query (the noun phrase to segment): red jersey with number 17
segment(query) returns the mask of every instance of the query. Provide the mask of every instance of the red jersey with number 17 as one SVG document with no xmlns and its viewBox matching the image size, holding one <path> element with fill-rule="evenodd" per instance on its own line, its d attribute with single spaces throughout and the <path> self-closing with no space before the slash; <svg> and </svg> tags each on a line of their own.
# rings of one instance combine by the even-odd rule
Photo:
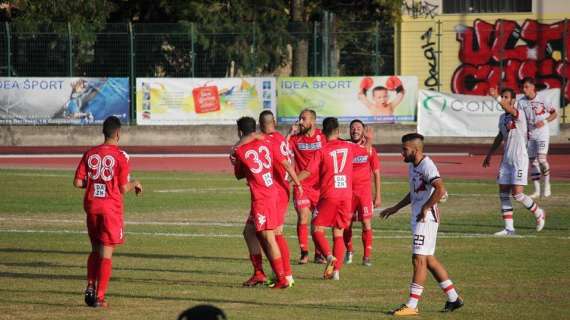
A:
<svg viewBox="0 0 570 320">
<path fill-rule="evenodd" d="M 84 154 L 76 170 L 75 179 L 86 181 L 86 189 L 84 199 L 84 209 L 89 214 L 123 213 L 123 196 L 120 191 L 120 186 L 127 184 L 129 179 L 128 155 L 116 145 L 103 144 L 92 148 Z"/>
<path fill-rule="evenodd" d="M 326 199 L 332 198 L 339 199 L 352 198 L 353 161 L 355 149 L 360 147 L 350 141 L 337 140 L 327 141 L 327 143 L 324 147 L 314 154 L 306 170 L 312 174 L 310 175 L 318 174 L 320 183 L 320 197 Z"/>
<path fill-rule="evenodd" d="M 275 162 L 280 162 L 284 159 L 268 139 L 262 140 L 254 140 L 236 148 L 235 153 L 238 166 L 242 167 L 246 177 L 251 193 L 251 197 L 252 201 L 257 200 L 272 200 L 276 199 L 277 195 L 273 173 Z"/>
<path fill-rule="evenodd" d="M 320 129 L 315 129 L 314 134 L 309 137 L 302 134 L 294 135 L 290 137 L 290 147 L 293 152 L 294 156 L 296 172 L 298 173 L 306 169 L 314 154 L 322 148 L 326 143 L 326 138 L 323 134 Z M 312 175 L 303 181 L 302 184 L 303 188 L 308 187 L 316 189 L 319 189 L 319 181 L 317 175 Z"/>
</svg>

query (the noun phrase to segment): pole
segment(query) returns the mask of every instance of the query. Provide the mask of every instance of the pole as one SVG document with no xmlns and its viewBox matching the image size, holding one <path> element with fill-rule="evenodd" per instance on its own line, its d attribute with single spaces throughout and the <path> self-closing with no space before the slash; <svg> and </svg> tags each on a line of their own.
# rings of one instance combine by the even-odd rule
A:
<svg viewBox="0 0 570 320">
<path fill-rule="evenodd" d="M 328 76 L 328 58 L 329 54 L 328 33 L 328 11 L 324 11 L 323 25 L 322 40 L 322 44 L 323 42 L 321 53 L 322 51 L 321 58 L 322 65 L 321 74 L 323 76 Z"/>
<path fill-rule="evenodd" d="M 67 27 L 68 45 L 68 73 L 69 77 L 73 77 L 73 57 L 72 38 L 71 25 L 68 21 Z"/>
<path fill-rule="evenodd" d="M 374 62 L 374 72 L 375 76 L 380 74 L 379 55 L 380 57 L 379 50 L 379 38 L 380 30 L 378 21 L 376 21 L 375 26 L 375 38 L 374 36 L 375 42 Z"/>
<path fill-rule="evenodd" d="M 437 25 L 437 40 L 438 38 L 437 45 L 437 84 L 438 92 L 441 92 L 441 42 L 442 38 L 441 27 L 442 22 L 438 18 Z"/>
<path fill-rule="evenodd" d="M 312 75 L 317 77 L 318 73 L 318 30 L 319 24 L 316 20 L 313 25 L 313 71 Z"/>
<path fill-rule="evenodd" d="M 10 77 L 11 75 L 11 54 L 12 56 L 11 49 L 11 37 L 10 26 L 8 22 L 5 22 L 5 30 L 6 30 L 5 34 L 7 46 L 6 47 L 6 54 L 7 60 L 6 58 L 7 68 L 7 76 Z"/>
<path fill-rule="evenodd" d="M 132 23 L 129 22 L 128 25 L 129 47 L 129 73 L 130 95 L 130 123 L 135 125 L 136 121 L 136 112 L 135 107 L 136 93 L 135 70 L 135 63 L 134 58 L 135 60 L 134 43 L 134 37 Z"/>
<path fill-rule="evenodd" d="M 252 58 L 253 66 L 253 71 L 254 75 L 257 75 L 256 61 L 256 57 L 255 53 L 256 53 L 255 47 L 256 43 L 256 25 L 255 20 L 252 24 L 253 29 L 252 30 L 252 41 L 251 52 L 253 59 Z"/>
</svg>

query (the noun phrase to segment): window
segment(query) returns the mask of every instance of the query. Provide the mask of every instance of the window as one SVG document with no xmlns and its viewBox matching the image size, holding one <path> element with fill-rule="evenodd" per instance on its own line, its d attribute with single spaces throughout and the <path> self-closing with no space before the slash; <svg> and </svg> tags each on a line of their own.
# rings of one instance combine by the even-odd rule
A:
<svg viewBox="0 0 570 320">
<path fill-rule="evenodd" d="M 488 13 L 511 12 L 532 12 L 532 0 L 443 0 L 443 14 L 447 13 L 451 14 L 456 13 Z"/>
</svg>

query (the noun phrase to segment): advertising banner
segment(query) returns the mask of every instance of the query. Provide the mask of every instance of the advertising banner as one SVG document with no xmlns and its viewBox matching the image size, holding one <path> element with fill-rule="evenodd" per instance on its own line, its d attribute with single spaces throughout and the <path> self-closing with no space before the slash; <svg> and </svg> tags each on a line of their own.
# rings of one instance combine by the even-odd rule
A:
<svg viewBox="0 0 570 320">
<path fill-rule="evenodd" d="M 72 124 L 76 125 L 93 124 L 101 124 L 108 116 L 115 115 L 124 123 L 129 123 L 129 78 L 66 78 L 6 77 L 0 79 L 0 124 L 11 124 L 16 125 L 27 124 L 31 125 L 54 124 Z"/>
<path fill-rule="evenodd" d="M 303 109 L 308 108 L 315 110 L 320 119 L 330 116 L 339 118 L 340 122 L 349 122 L 356 118 L 369 123 L 391 123 L 412 122 L 416 121 L 416 103 L 418 83 L 416 77 L 382 76 L 369 77 L 287 77 L 278 79 L 277 88 L 278 119 L 279 123 L 291 123 L 297 121 L 299 114 Z"/>
<path fill-rule="evenodd" d="M 276 105 L 275 78 L 137 78 L 137 90 L 136 103 L 137 125 L 177 125 L 200 124 L 235 124 L 237 119 L 243 116 L 250 116 L 256 119 L 261 111 L 267 109 L 275 113 Z"/>
<path fill-rule="evenodd" d="M 418 100 L 418 117 L 417 128 L 419 133 L 428 136 L 469 137 L 495 137 L 498 133 L 498 123 L 500 115 L 504 112 L 495 98 L 488 96 L 483 96 L 452 94 L 448 94 L 427 90 L 420 90 Z M 548 105 L 553 106 L 560 115 L 560 89 L 548 89 L 537 92 L 538 96 Z M 549 123 L 550 135 L 558 135 L 560 131 L 559 122 L 560 117 Z M 522 95 L 517 95 L 517 99 L 521 99 Z"/>
</svg>

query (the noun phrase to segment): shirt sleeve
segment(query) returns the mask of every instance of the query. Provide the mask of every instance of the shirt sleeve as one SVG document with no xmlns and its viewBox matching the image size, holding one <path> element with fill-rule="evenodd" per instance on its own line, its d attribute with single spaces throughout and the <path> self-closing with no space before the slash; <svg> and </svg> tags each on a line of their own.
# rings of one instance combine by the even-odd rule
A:
<svg viewBox="0 0 570 320">
<path fill-rule="evenodd" d="M 278 142 L 280 143 L 271 143 L 271 150 L 273 157 L 274 161 L 272 162 L 280 164 L 285 160 L 289 160 L 282 154 L 280 144 L 282 143 Z"/>
<path fill-rule="evenodd" d="M 441 178 L 437 168 L 434 163 L 431 160 L 430 163 L 425 169 L 424 175 L 425 183 L 431 184 L 435 181 Z"/>
<path fill-rule="evenodd" d="M 86 154 L 84 154 L 76 169 L 75 176 L 75 180 L 85 180 L 85 179 L 87 176 L 87 165 Z"/>
<path fill-rule="evenodd" d="M 118 176 L 118 180 L 119 186 L 121 186 L 126 185 L 129 181 L 129 169 L 128 156 L 123 150 L 119 155 L 118 167 L 119 169 Z"/>
<path fill-rule="evenodd" d="M 369 157 L 370 165 L 372 171 L 380 170 L 381 168 L 381 166 L 380 159 L 374 147 L 372 147 L 372 151 Z"/>
</svg>

